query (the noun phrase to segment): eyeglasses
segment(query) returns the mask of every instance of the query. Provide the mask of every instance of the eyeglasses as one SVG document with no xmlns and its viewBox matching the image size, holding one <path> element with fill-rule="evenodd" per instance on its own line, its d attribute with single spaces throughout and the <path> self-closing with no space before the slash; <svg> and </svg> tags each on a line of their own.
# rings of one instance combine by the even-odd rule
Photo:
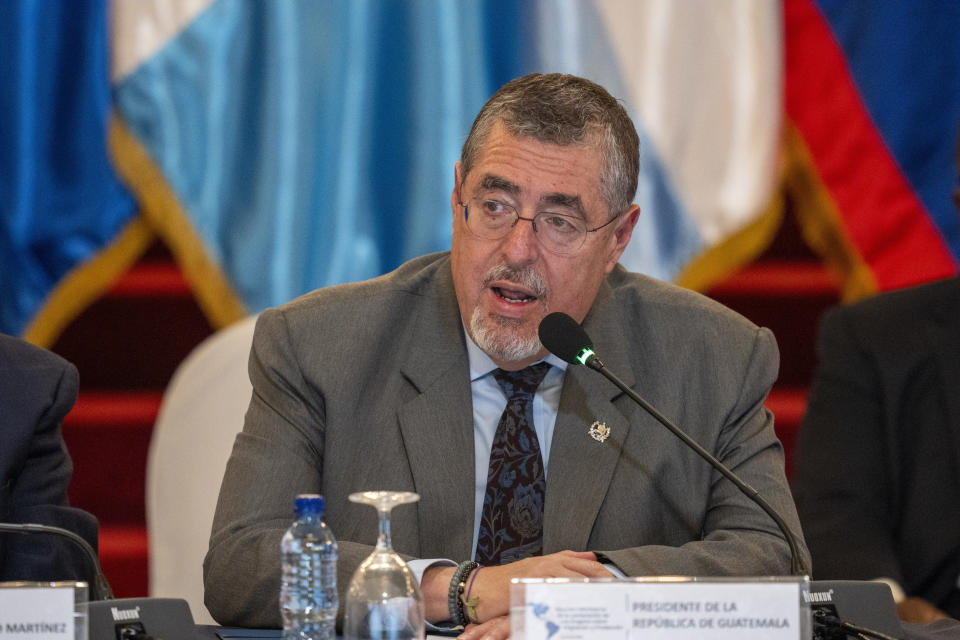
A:
<svg viewBox="0 0 960 640">
<path fill-rule="evenodd" d="M 468 230 L 477 237 L 492 240 L 500 239 L 508 235 L 520 220 L 531 221 L 533 230 L 545 248 L 558 255 L 568 256 L 576 254 L 584 244 L 588 233 L 593 233 L 607 226 L 619 217 L 619 214 L 602 225 L 588 229 L 585 221 L 578 217 L 551 211 L 541 211 L 532 218 L 522 217 L 514 206 L 495 199 L 476 197 L 469 201 L 469 206 L 461 201 Z"/>
</svg>

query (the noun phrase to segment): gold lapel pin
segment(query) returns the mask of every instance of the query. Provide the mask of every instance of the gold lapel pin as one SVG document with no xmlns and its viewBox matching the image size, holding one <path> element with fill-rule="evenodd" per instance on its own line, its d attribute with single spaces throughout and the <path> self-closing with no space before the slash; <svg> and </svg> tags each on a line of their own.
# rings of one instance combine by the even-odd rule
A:
<svg viewBox="0 0 960 640">
<path fill-rule="evenodd" d="M 601 443 L 605 441 L 610 436 L 610 430 L 605 423 L 598 421 L 594 421 L 590 427 L 588 433 L 592 438 Z"/>
</svg>

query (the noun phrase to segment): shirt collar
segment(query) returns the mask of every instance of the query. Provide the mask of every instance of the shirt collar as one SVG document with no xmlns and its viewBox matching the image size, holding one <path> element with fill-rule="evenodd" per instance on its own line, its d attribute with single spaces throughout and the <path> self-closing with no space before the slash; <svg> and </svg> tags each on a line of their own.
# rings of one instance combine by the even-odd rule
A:
<svg viewBox="0 0 960 640">
<path fill-rule="evenodd" d="M 479 348 L 469 335 L 464 327 L 463 329 L 467 348 L 470 371 L 470 379 L 471 383 L 489 374 L 499 367 L 482 349 Z M 546 355 L 548 356 L 537 362 L 545 362 L 565 372 L 568 363 L 551 354 Z"/>
</svg>

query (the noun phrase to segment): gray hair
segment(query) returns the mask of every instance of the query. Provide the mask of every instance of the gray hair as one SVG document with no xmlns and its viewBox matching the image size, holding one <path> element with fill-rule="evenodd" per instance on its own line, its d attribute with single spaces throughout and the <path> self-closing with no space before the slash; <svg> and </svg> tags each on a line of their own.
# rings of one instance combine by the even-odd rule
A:
<svg viewBox="0 0 960 640">
<path fill-rule="evenodd" d="M 611 218 L 628 209 L 636 193 L 639 170 L 639 138 L 632 122 L 623 106 L 602 87 L 586 79 L 566 74 L 530 74 L 508 82 L 489 99 L 476 117 L 461 153 L 462 179 L 466 177 L 475 162 L 490 131 L 497 122 L 502 122 L 509 133 L 517 137 L 530 137 L 541 142 L 565 146 L 595 144 L 602 154 L 604 165 L 600 188 Z"/>
</svg>

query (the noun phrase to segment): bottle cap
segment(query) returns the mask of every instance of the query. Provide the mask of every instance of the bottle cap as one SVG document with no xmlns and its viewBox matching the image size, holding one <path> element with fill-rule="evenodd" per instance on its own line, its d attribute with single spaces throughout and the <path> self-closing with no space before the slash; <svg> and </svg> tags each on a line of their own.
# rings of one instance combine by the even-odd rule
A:
<svg viewBox="0 0 960 640">
<path fill-rule="evenodd" d="M 318 494 L 299 494 L 295 500 L 295 512 L 297 516 L 310 515 L 322 515 L 324 511 L 324 499 L 322 495 Z"/>
</svg>

